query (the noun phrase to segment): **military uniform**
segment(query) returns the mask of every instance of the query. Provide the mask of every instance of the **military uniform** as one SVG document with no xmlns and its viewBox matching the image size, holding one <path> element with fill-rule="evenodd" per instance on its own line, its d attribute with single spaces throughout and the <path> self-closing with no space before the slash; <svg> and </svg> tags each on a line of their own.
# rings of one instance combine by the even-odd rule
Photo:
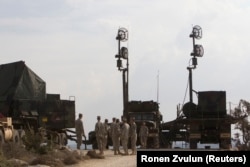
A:
<svg viewBox="0 0 250 167">
<path fill-rule="evenodd" d="M 100 154 L 104 154 L 104 146 L 103 142 L 104 134 L 104 126 L 102 122 L 100 121 L 100 117 L 96 118 L 98 119 L 98 121 L 95 125 L 95 131 L 96 137 L 98 148 L 100 152 Z"/>
<path fill-rule="evenodd" d="M 124 154 L 127 155 L 128 155 L 128 146 L 129 134 L 129 130 L 130 126 L 129 125 L 124 118 L 123 123 L 121 130 L 121 140 L 124 151 Z"/>
<path fill-rule="evenodd" d="M 108 124 L 108 120 L 105 120 L 104 125 L 103 123 L 104 127 L 104 131 L 103 144 L 103 148 L 106 149 L 107 148 L 108 134 L 109 130 L 110 132 L 110 128 Z"/>
<path fill-rule="evenodd" d="M 82 136 L 86 137 L 85 136 L 85 134 L 82 119 L 81 121 L 82 117 L 82 114 L 79 114 L 79 118 L 75 121 L 75 126 L 77 141 L 77 149 L 80 149 L 80 147 L 82 143 Z"/>
<path fill-rule="evenodd" d="M 114 128 L 116 123 L 116 119 L 114 118 L 113 117 L 112 122 L 110 126 L 109 135 L 111 137 L 113 146 L 114 148 L 114 135 L 113 137 L 114 132 Z"/>
<path fill-rule="evenodd" d="M 148 128 L 145 124 L 144 122 L 140 128 L 139 134 L 141 146 L 142 148 L 146 148 L 147 146 L 147 142 L 148 132 Z"/>
<path fill-rule="evenodd" d="M 132 120 L 130 127 L 129 133 L 131 141 L 131 147 L 132 151 L 131 155 L 137 154 L 136 153 L 136 148 L 137 134 L 137 127 L 135 122 L 133 121 Z"/>
<path fill-rule="evenodd" d="M 116 122 L 113 127 L 112 135 L 113 143 L 114 155 L 116 155 L 121 152 L 119 150 L 120 144 L 120 136 L 121 132 L 119 119 L 117 119 Z"/>
</svg>

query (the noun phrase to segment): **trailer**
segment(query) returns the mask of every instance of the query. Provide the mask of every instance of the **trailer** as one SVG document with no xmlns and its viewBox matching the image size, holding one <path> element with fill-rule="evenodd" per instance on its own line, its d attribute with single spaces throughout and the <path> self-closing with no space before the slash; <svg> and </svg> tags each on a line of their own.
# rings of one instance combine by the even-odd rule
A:
<svg viewBox="0 0 250 167">
<path fill-rule="evenodd" d="M 66 145 L 69 138 L 67 135 L 67 129 L 75 127 L 75 99 L 71 96 L 68 100 L 63 100 L 60 98 L 60 94 L 50 94 L 46 92 L 46 83 L 26 65 L 24 61 L 16 62 L 0 65 L 0 136 L 0 142 L 3 143 L 10 141 L 14 141 L 19 143 L 27 130 L 31 130 L 37 133 L 44 132 L 40 134 L 47 140 L 54 139 L 55 144 Z"/>
</svg>

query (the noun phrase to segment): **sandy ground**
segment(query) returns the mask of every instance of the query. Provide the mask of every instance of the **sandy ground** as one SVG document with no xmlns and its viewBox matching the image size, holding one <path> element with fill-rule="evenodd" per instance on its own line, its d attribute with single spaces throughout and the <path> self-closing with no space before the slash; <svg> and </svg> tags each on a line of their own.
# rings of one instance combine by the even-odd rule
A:
<svg viewBox="0 0 250 167">
<path fill-rule="evenodd" d="M 122 156 L 124 155 L 114 155 L 113 151 L 111 150 L 107 150 L 104 152 L 105 158 L 103 159 L 86 159 L 77 164 L 73 165 L 67 165 L 67 167 L 103 167 L 136 167 L 136 155 Z M 83 150 L 84 155 L 86 155 L 87 151 L 88 150 Z"/>
</svg>

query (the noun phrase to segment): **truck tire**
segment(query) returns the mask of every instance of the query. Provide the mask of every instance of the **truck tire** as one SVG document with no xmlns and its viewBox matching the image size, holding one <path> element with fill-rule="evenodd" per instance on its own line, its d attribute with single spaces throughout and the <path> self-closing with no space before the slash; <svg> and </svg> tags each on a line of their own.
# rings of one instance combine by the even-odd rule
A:
<svg viewBox="0 0 250 167">
<path fill-rule="evenodd" d="M 50 138 L 49 138 L 52 143 L 56 145 L 59 145 L 60 147 L 61 143 L 61 137 L 60 133 L 54 132 L 52 132 L 49 134 Z"/>
<path fill-rule="evenodd" d="M 197 140 L 191 139 L 190 140 L 190 149 L 197 149 Z"/>
<path fill-rule="evenodd" d="M 5 142 L 4 135 L 1 129 L 0 132 L 0 146 L 4 144 Z"/>
<path fill-rule="evenodd" d="M 13 135 L 12 140 L 14 144 L 18 144 L 19 145 L 21 141 L 20 140 L 19 134 L 17 130 L 14 129 L 13 131 Z"/>
<path fill-rule="evenodd" d="M 61 135 L 61 142 L 62 146 L 66 146 L 68 143 L 67 139 L 67 135 L 64 133 L 59 134 Z"/>
<path fill-rule="evenodd" d="M 56 133 L 55 138 L 55 144 L 59 145 L 60 147 L 62 143 L 61 137 L 61 134 L 60 133 Z"/>
<path fill-rule="evenodd" d="M 25 131 L 23 130 L 19 130 L 19 135 L 20 141 L 20 145 L 23 145 L 23 139 L 25 135 Z"/>
</svg>

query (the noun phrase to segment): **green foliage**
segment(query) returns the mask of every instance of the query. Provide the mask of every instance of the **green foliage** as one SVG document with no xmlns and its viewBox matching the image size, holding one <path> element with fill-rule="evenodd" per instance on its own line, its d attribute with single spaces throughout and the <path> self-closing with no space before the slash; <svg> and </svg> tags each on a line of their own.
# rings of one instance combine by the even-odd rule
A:
<svg viewBox="0 0 250 167">
<path fill-rule="evenodd" d="M 49 144 L 43 145 L 42 142 L 43 144 L 43 139 L 39 133 L 35 133 L 35 132 L 31 130 L 32 131 L 26 131 L 25 135 L 22 139 L 26 149 L 29 151 L 34 151 L 36 153 L 40 154 L 44 154 L 48 153 L 48 152 L 50 149 L 51 148 Z"/>
<path fill-rule="evenodd" d="M 0 152 L 0 167 L 12 167 L 12 164 L 6 160 L 6 159 L 2 154 L 2 152 Z"/>
</svg>

